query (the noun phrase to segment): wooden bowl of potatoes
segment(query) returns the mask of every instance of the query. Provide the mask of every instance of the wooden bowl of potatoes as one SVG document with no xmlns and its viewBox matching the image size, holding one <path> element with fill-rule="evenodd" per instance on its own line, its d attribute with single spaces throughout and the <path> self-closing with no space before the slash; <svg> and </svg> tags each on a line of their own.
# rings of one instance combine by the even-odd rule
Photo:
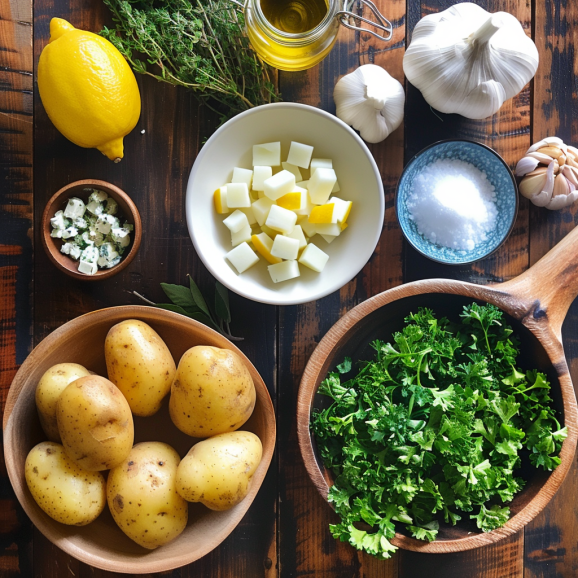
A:
<svg viewBox="0 0 578 578">
<path fill-rule="evenodd" d="M 214 549 L 232 532 L 250 506 L 261 485 L 271 461 L 275 443 L 275 414 L 269 393 L 263 379 L 245 355 L 222 335 L 195 321 L 175 313 L 146 306 L 124 306 L 100 310 L 78 317 L 53 332 L 32 351 L 12 381 L 3 420 L 5 458 L 8 474 L 19 501 L 34 524 L 51 542 L 82 562 L 109 571 L 138 574 L 166 571 L 191 563 Z M 219 490 L 206 481 L 220 472 L 211 470 L 213 461 L 226 474 Z M 222 490 L 225 484 L 235 484 L 236 492 Z M 223 394 L 225 382 L 230 382 L 230 392 Z M 208 454 L 218 457 L 210 463 Z"/>
</svg>

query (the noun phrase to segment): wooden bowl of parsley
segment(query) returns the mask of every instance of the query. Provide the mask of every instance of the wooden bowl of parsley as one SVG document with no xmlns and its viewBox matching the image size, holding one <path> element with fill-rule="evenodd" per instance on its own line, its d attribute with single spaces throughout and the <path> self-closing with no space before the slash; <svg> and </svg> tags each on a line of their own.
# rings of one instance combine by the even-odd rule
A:
<svg viewBox="0 0 578 578">
<path fill-rule="evenodd" d="M 304 462 L 313 483 L 339 516 L 339 523 L 329 526 L 333 536 L 380 558 L 389 558 L 397 548 L 430 553 L 458 552 L 493 543 L 516 532 L 538 515 L 556 492 L 570 469 L 576 449 L 578 416 L 576 399 L 561 341 L 561 327 L 568 309 L 578 292 L 578 258 L 573 244 L 578 243 L 578 228 L 573 231 L 527 272 L 506 283 L 486 287 L 454 280 L 436 279 L 414 282 L 386 291 L 358 305 L 331 328 L 313 353 L 304 372 L 298 396 L 298 438 Z"/>
</svg>

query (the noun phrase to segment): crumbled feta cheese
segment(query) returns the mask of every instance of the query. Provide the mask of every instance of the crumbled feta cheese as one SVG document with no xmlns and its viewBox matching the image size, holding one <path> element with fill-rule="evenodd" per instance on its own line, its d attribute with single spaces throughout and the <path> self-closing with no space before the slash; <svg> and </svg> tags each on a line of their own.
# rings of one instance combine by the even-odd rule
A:
<svg viewBox="0 0 578 578">
<path fill-rule="evenodd" d="M 102 204 L 101 203 L 97 201 L 91 200 L 86 206 L 86 210 L 95 215 L 99 215 L 103 213 L 104 209 Z"/>
<path fill-rule="evenodd" d="M 118 256 L 118 254 L 113 244 L 109 242 L 106 242 L 101 245 L 99 249 L 99 257 L 97 263 L 100 267 L 104 267 Z"/>
<path fill-rule="evenodd" d="M 63 230 L 64 229 L 53 229 L 51 232 L 50 236 L 54 238 L 62 238 Z"/>
<path fill-rule="evenodd" d="M 62 237 L 63 239 L 67 239 L 73 237 L 74 237 L 78 234 L 78 230 L 75 226 L 70 226 L 62 232 Z"/>
<path fill-rule="evenodd" d="M 51 226 L 55 229 L 65 229 L 69 226 L 69 222 L 64 216 L 63 211 L 58 211 L 54 216 L 54 217 L 50 219 Z"/>
<path fill-rule="evenodd" d="M 84 229 L 88 228 L 88 224 L 87 220 L 81 217 L 73 220 L 73 225 L 79 229 Z"/>
<path fill-rule="evenodd" d="M 107 199 L 108 198 L 108 194 L 104 191 L 94 189 L 89 198 L 89 201 L 95 201 L 99 203 L 101 203 Z"/>
<path fill-rule="evenodd" d="M 68 202 L 64 212 L 64 216 L 68 218 L 74 219 L 78 218 L 83 217 L 86 210 L 86 206 L 84 202 L 80 199 L 76 197 L 73 197 L 68 200 Z"/>
<path fill-rule="evenodd" d="M 111 235 L 112 239 L 122 247 L 127 247 L 130 243 L 130 238 L 129 231 L 124 227 L 120 228 L 113 228 L 111 231 Z"/>
<path fill-rule="evenodd" d="M 110 215 L 114 215 L 117 213 L 118 209 L 118 205 L 116 201 L 110 197 L 106 200 L 106 210 L 105 208 L 106 213 Z"/>
<path fill-rule="evenodd" d="M 79 272 L 90 275 L 94 275 L 97 272 L 98 268 L 97 263 L 91 263 L 87 261 L 80 259 L 79 265 L 78 268 Z"/>
<path fill-rule="evenodd" d="M 111 268 L 118 264 L 121 260 L 121 257 L 119 256 L 108 262 L 108 263 L 105 268 Z"/>
</svg>

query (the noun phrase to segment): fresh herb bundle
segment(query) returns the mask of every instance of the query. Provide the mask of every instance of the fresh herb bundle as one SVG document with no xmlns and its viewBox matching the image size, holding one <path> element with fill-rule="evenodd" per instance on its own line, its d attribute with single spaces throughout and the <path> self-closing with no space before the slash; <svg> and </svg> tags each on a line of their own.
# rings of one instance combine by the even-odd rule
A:
<svg viewBox="0 0 578 578">
<path fill-rule="evenodd" d="M 510 513 L 507 505 L 524 486 L 524 480 L 516 475 L 524 452 L 532 466 L 552 470 L 560 463 L 559 452 L 568 431 L 557 422 L 549 394 L 550 386 L 545 375 L 534 370 L 523 372 L 516 368 L 519 345 L 500 310 L 494 306 L 474 304 L 464 307 L 461 324 L 455 327 L 446 319 L 436 319 L 431 310 L 422 309 L 406 318 L 405 328 L 393 336 L 394 344 L 375 341 L 376 359 L 365 364 L 356 376 L 343 382 L 341 376 L 351 370 L 351 360 L 347 359 L 323 381 L 318 392 L 334 400 L 329 408 L 315 411 L 312 417 L 312 428 L 326 466 L 337 475 L 328 497 L 342 521 L 329 527 L 335 537 L 380 558 L 389 558 L 396 549 L 389 541 L 395 534 L 394 522 L 402 523 L 415 538 L 430 541 L 436 539 L 441 519 L 454 525 L 465 513 L 476 522 L 478 528 L 487 532 L 504 525 Z"/>
<path fill-rule="evenodd" d="M 112 12 L 115 29 L 104 28 L 100 34 L 106 38 L 121 52 L 136 72 L 149 75 L 161 81 L 195 90 L 199 98 L 212 109 L 216 100 L 225 107 L 218 110 L 224 120 L 244 110 L 276 100 L 278 96 L 270 77 L 270 68 L 262 62 L 251 48 L 244 31 L 244 16 L 239 7 L 229 0 L 103 0 Z"/>
<path fill-rule="evenodd" d="M 173 284 L 161 283 L 161 288 L 172 303 L 155 303 L 133 290 L 134 295 L 149 305 L 175 312 L 184 315 L 202 323 L 217 331 L 232 341 L 240 341 L 244 338 L 232 336 L 229 325 L 231 320 L 228 291 L 220 282 L 215 281 L 215 290 L 214 313 L 210 310 L 202 293 L 190 275 L 188 275 L 189 281 L 189 287 Z"/>
</svg>

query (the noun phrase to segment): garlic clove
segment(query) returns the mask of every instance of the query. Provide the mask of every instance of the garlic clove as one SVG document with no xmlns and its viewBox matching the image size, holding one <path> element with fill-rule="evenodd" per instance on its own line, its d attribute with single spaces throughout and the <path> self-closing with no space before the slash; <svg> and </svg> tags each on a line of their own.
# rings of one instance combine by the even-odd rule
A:
<svg viewBox="0 0 578 578">
<path fill-rule="evenodd" d="M 519 191 L 525 198 L 531 199 L 537 195 L 542 191 L 544 186 L 546 182 L 546 174 L 542 174 L 531 177 L 525 177 L 520 183 L 519 187 Z"/>
<path fill-rule="evenodd" d="M 521 159 L 517 164 L 515 170 L 515 176 L 523 176 L 534 170 L 537 166 L 540 160 L 527 156 Z"/>
<path fill-rule="evenodd" d="M 564 143 L 559 137 L 547 137 L 534 144 L 527 150 L 526 154 L 537 151 L 539 149 L 551 145 L 557 145 L 561 148 Z"/>
<path fill-rule="evenodd" d="M 537 152 L 547 155 L 555 159 L 558 159 L 563 153 L 563 151 L 559 148 L 555 146 L 547 146 L 549 147 L 544 147 L 540 148 Z"/>
<path fill-rule="evenodd" d="M 547 155 L 537 152 L 531 152 L 526 154 L 527 157 L 531 157 L 537 159 L 540 163 L 548 165 L 553 161 L 553 158 Z"/>
<path fill-rule="evenodd" d="M 574 161 L 578 159 L 578 149 L 572 146 L 567 146 L 567 155 L 568 153 L 570 154 L 574 157 Z"/>
<path fill-rule="evenodd" d="M 556 163 L 551 163 L 548 167 L 545 177 L 546 179 L 543 185 L 542 189 L 540 193 L 531 198 L 532 203 L 538 206 L 546 206 L 550 201 L 552 197 L 555 177 L 554 176 L 554 167 Z M 536 176 L 531 178 L 537 178 Z"/>
<path fill-rule="evenodd" d="M 568 182 L 564 175 L 560 174 L 556 176 L 554 183 L 554 187 L 551 200 L 546 206 L 547 209 L 553 210 L 557 210 L 562 208 L 566 206 L 568 199 L 568 195 L 570 192 Z"/>
<path fill-rule="evenodd" d="M 547 167 L 539 167 L 534 170 L 526 174 L 525 176 L 529 176 L 528 177 L 537 175 L 544 174 L 547 172 Z"/>
<path fill-rule="evenodd" d="M 569 182 L 578 187 L 578 169 L 575 169 L 577 168 L 566 165 L 562 168 L 561 173 L 567 178 Z"/>
</svg>

